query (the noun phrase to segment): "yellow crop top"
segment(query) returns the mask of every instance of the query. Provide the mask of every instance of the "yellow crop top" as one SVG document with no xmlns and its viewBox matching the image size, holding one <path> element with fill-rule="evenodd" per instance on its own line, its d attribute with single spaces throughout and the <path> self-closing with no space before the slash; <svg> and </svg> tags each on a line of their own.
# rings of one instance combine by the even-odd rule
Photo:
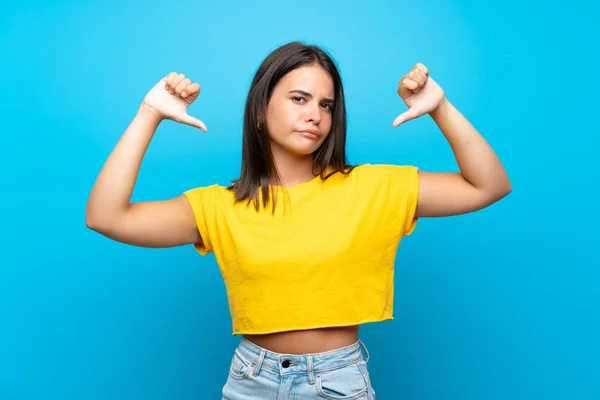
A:
<svg viewBox="0 0 600 400">
<path fill-rule="evenodd" d="M 192 189 L 184 193 L 192 207 L 203 243 L 194 245 L 202 256 L 213 251 L 225 282 L 234 334 L 256 334 L 358 324 L 393 319 L 393 277 L 396 252 L 402 236 L 411 234 L 417 222 L 415 214 L 418 196 L 418 171 L 416 167 L 362 164 L 347 175 L 337 173 L 323 181 L 319 176 L 310 181 L 286 188 L 288 194 L 278 193 L 275 215 L 270 204 L 259 211 L 245 201 L 234 204 L 234 194 L 223 186 L 215 185 Z"/>
</svg>

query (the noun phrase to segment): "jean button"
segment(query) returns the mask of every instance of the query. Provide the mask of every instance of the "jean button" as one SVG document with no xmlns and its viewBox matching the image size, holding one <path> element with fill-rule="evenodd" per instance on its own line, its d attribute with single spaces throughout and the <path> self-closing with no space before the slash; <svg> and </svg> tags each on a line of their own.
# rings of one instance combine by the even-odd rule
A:
<svg viewBox="0 0 600 400">
<path fill-rule="evenodd" d="M 282 363 L 283 368 L 288 368 L 290 365 L 290 361 L 288 360 L 284 360 Z"/>
</svg>

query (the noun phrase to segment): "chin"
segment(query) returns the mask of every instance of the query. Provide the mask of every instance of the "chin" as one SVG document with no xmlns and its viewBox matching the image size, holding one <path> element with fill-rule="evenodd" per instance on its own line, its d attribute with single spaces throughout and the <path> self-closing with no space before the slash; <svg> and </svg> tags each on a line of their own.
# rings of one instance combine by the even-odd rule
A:
<svg viewBox="0 0 600 400">
<path fill-rule="evenodd" d="M 310 155 L 314 153 L 320 146 L 321 142 L 315 141 L 311 142 L 294 143 L 288 146 L 287 150 L 295 154 L 300 155 Z"/>
<path fill-rule="evenodd" d="M 319 148 L 313 146 L 309 148 L 307 147 L 302 147 L 286 148 L 287 151 L 297 156 L 306 156 L 311 155 Z"/>
</svg>

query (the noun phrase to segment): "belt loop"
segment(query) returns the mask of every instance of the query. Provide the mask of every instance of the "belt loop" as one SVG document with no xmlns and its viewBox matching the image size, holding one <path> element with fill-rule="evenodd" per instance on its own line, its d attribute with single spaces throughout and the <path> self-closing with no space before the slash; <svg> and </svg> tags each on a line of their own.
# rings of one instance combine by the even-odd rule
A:
<svg viewBox="0 0 600 400">
<path fill-rule="evenodd" d="M 315 384 L 314 374 L 313 367 L 313 356 L 311 355 L 307 355 L 307 370 L 309 382 L 310 386 L 311 385 Z"/>
<path fill-rule="evenodd" d="M 360 346 L 361 344 L 365 351 L 365 361 L 368 362 L 370 357 L 369 351 L 364 343 L 361 339 L 358 339 Z"/>
<path fill-rule="evenodd" d="M 266 351 L 261 349 L 260 352 L 259 357 L 256 363 L 253 368 L 253 376 L 258 376 L 264 360 L 266 352 L 264 352 Z"/>
</svg>

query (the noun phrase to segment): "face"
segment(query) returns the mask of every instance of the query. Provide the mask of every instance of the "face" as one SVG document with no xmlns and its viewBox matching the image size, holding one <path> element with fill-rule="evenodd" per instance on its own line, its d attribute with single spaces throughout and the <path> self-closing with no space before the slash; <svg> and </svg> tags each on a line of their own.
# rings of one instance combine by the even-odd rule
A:
<svg viewBox="0 0 600 400">
<path fill-rule="evenodd" d="M 328 136 L 331 127 L 334 103 L 334 87 L 332 79 L 321 66 L 304 66 L 289 72 L 279 82 L 273 92 L 267 108 L 266 123 L 273 152 L 285 151 L 298 156 L 313 154 Z"/>
</svg>

